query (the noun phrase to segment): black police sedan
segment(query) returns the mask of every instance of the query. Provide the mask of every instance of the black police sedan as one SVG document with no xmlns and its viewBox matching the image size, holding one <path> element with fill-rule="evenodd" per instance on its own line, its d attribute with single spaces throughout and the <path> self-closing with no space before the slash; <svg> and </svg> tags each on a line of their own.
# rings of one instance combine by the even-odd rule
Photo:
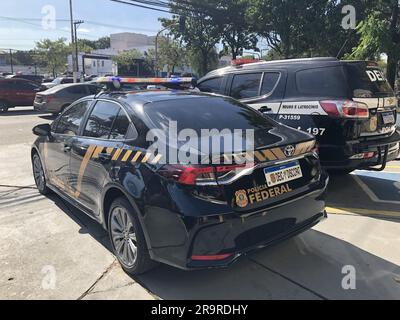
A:
<svg viewBox="0 0 400 320">
<path fill-rule="evenodd" d="M 324 196 L 328 180 L 327 175 L 321 171 L 314 138 L 309 134 L 284 126 L 264 117 L 257 111 L 230 98 L 200 93 L 169 91 L 149 92 L 112 92 L 84 98 L 71 105 L 53 123 L 36 126 L 32 131 L 39 136 L 32 148 L 33 173 L 38 190 L 43 194 L 53 191 L 99 222 L 109 233 L 113 251 L 126 272 L 136 274 L 149 270 L 156 261 L 186 269 L 217 267 L 227 266 L 243 254 L 307 230 L 326 217 Z M 223 130 L 227 128 L 254 130 L 254 150 L 244 150 L 240 155 L 249 160 L 245 162 L 198 164 L 172 160 L 173 154 L 180 146 L 169 141 L 166 151 L 149 151 L 154 142 L 146 139 L 151 129 L 166 135 L 175 121 L 178 133 L 187 128 L 193 133 L 200 133 L 205 129 Z M 228 148 L 224 148 L 224 154 L 210 154 L 210 158 L 226 158 Z M 232 147 L 230 151 L 234 159 L 240 152 Z M 196 153 L 196 144 L 193 140 L 190 149 Z"/>
</svg>

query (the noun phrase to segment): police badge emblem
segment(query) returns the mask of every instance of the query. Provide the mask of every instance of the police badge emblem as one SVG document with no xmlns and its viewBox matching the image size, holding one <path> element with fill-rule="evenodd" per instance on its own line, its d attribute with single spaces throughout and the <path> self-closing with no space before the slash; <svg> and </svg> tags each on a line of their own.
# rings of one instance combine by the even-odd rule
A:
<svg viewBox="0 0 400 320">
<path fill-rule="evenodd" d="M 240 190 L 235 193 L 236 203 L 240 208 L 243 208 L 247 206 L 248 204 L 248 199 L 247 194 L 245 190 Z"/>
</svg>

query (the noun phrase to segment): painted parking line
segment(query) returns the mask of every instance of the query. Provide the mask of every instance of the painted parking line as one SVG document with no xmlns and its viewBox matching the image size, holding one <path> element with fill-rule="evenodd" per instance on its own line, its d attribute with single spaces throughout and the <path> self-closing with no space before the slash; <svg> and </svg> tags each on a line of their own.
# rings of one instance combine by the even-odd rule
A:
<svg viewBox="0 0 400 320">
<path fill-rule="evenodd" d="M 400 217 L 400 210 L 399 212 L 395 211 L 373 210 L 369 209 L 353 208 L 342 208 L 330 207 L 326 207 L 327 214 L 355 215 L 354 214 L 365 216 L 380 216 L 390 218 L 395 218 L 399 219 Z"/>
<path fill-rule="evenodd" d="M 400 178 L 400 172 L 396 173 L 384 172 L 360 171 L 355 172 L 352 176 L 357 183 L 373 202 L 379 203 L 392 204 L 400 205 L 400 186 L 399 182 Z"/>
</svg>

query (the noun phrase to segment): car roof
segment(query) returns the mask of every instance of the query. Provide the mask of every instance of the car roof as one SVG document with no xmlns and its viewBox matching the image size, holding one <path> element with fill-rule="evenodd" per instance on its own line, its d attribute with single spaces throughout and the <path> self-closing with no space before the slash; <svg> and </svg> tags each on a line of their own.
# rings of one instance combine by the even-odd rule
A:
<svg viewBox="0 0 400 320">
<path fill-rule="evenodd" d="M 49 89 L 57 89 L 61 90 L 66 88 L 76 86 L 91 85 L 93 86 L 94 84 L 93 83 L 89 83 L 85 82 L 86 83 L 74 83 L 60 84 L 55 86 Z"/>
<path fill-rule="evenodd" d="M 325 67 L 341 65 L 351 63 L 368 63 L 368 61 L 358 60 L 351 60 L 347 61 L 338 59 L 333 57 L 318 57 L 316 58 L 288 59 L 284 60 L 261 61 L 259 62 L 245 64 L 237 66 L 230 66 L 214 70 L 205 75 L 199 82 L 205 79 L 209 78 L 223 75 L 227 73 L 235 73 L 243 71 L 259 71 L 263 69 L 269 69 L 267 70 L 282 68 L 294 70 L 294 71 L 312 67 Z"/>
<path fill-rule="evenodd" d="M 21 78 L 11 77 L 13 78 L 0 78 L 0 82 L 12 82 L 10 81 L 16 82 L 14 81 L 22 82 L 31 83 L 36 84 L 36 83 L 32 81 L 27 79 Z"/>
<path fill-rule="evenodd" d="M 125 103 L 129 104 L 132 107 L 138 106 L 140 107 L 146 104 L 164 101 L 170 101 L 184 99 L 195 99 L 207 97 L 212 98 L 212 97 L 217 98 L 215 97 L 221 98 L 221 96 L 213 94 L 189 91 L 177 90 L 148 90 L 146 91 L 136 91 L 114 92 L 104 93 L 93 96 L 96 99 L 107 99 Z"/>
</svg>

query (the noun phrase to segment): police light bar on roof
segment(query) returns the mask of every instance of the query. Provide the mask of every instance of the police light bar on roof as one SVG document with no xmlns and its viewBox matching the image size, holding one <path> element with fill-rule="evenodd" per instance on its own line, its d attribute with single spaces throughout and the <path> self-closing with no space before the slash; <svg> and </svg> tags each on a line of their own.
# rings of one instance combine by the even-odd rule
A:
<svg viewBox="0 0 400 320">
<path fill-rule="evenodd" d="M 169 84 L 173 85 L 186 84 L 191 84 L 196 79 L 189 77 L 164 78 L 141 78 L 119 77 L 112 77 L 100 77 L 95 81 L 98 83 L 109 83 L 111 84 L 117 82 L 122 84 L 126 83 L 133 84 L 164 85 L 168 85 Z"/>
<path fill-rule="evenodd" d="M 240 59 L 235 59 L 231 61 L 231 65 L 234 66 L 240 66 L 245 64 L 256 63 L 262 61 L 260 60 L 249 58 L 238 58 Z"/>
</svg>

